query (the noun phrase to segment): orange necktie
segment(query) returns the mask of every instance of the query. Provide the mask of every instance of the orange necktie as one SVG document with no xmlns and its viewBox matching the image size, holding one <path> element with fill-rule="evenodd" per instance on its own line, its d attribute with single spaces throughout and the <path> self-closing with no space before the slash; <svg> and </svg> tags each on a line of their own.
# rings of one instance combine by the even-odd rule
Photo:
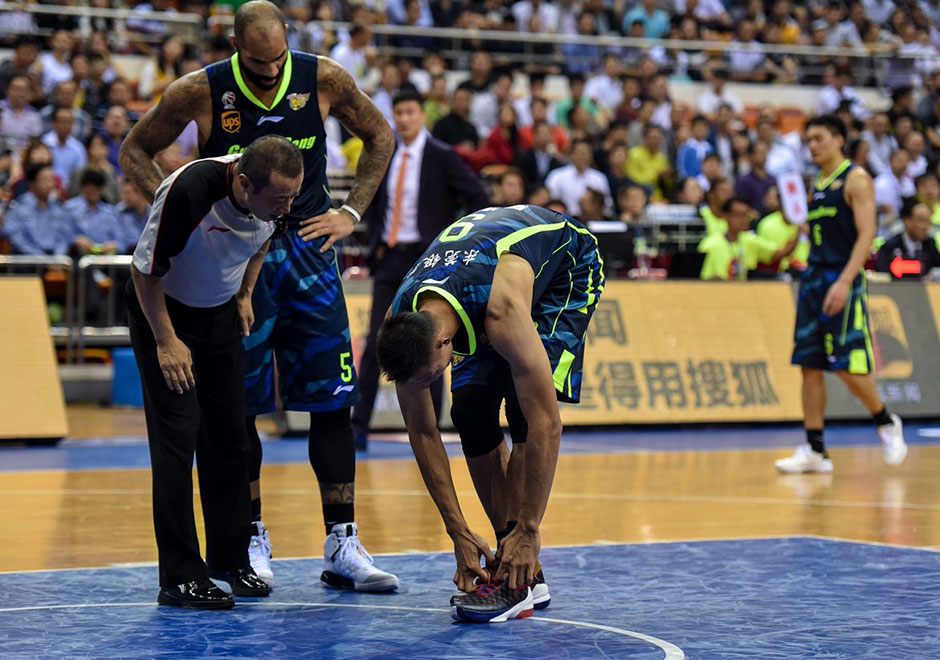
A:
<svg viewBox="0 0 940 660">
<path fill-rule="evenodd" d="M 387 243 L 389 247 L 394 247 L 397 242 L 397 237 L 401 223 L 405 174 L 409 155 L 405 150 L 402 155 L 401 163 L 399 168 L 395 191 L 395 196 L 393 210 L 392 222 Z"/>
</svg>

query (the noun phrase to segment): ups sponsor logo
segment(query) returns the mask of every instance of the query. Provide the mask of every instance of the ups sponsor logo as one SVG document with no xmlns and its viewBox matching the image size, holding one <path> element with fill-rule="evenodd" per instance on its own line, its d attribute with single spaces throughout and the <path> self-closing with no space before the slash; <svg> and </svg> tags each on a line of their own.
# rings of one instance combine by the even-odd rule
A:
<svg viewBox="0 0 940 660">
<path fill-rule="evenodd" d="M 240 112 L 236 110 L 232 110 L 221 113 L 221 127 L 228 133 L 233 134 L 239 132 L 241 127 L 241 119 Z"/>
<path fill-rule="evenodd" d="M 872 296 L 869 300 L 869 313 L 876 367 L 876 373 L 879 378 L 897 380 L 911 378 L 913 371 L 913 363 L 901 315 L 896 302 L 887 296 Z"/>
</svg>

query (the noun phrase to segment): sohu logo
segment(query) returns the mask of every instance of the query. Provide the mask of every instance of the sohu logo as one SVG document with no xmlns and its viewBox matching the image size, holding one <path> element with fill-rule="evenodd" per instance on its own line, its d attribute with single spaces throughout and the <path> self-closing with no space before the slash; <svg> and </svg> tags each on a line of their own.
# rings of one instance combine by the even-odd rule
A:
<svg viewBox="0 0 940 660">
<path fill-rule="evenodd" d="M 303 94 L 293 93 L 286 96 L 291 110 L 296 111 L 305 107 L 310 97 L 310 93 Z"/>
<path fill-rule="evenodd" d="M 230 110 L 221 114 L 221 127 L 228 133 L 233 134 L 239 132 L 241 128 L 241 121 L 240 112 L 236 110 Z"/>
</svg>

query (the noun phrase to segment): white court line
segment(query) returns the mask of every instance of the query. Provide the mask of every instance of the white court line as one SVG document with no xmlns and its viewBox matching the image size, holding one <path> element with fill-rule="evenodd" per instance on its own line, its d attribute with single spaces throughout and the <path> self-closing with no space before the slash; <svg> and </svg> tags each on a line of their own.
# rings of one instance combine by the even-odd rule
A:
<svg viewBox="0 0 940 660">
<path fill-rule="evenodd" d="M 549 623 L 597 630 L 637 639 L 660 648 L 664 653 L 664 660 L 684 660 L 686 656 L 681 648 L 667 641 L 641 633 L 594 623 L 539 617 L 529 617 L 527 621 Z M 269 601 L 254 603 L 238 602 L 237 608 L 250 607 L 264 609 L 291 608 L 339 608 L 396 611 L 411 611 L 438 614 L 449 614 L 449 610 L 430 608 L 399 606 L 328 603 L 286 603 Z M 31 611 L 64 610 L 69 609 L 137 607 L 157 608 L 156 603 L 88 603 L 82 604 L 35 606 L 8 608 L 0 608 L 0 614 Z"/>
</svg>

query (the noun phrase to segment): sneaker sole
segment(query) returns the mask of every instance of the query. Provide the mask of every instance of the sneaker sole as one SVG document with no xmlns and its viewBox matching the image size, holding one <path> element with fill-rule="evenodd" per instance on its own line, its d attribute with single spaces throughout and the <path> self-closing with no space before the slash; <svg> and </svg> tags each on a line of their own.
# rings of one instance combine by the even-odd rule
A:
<svg viewBox="0 0 940 660">
<path fill-rule="evenodd" d="M 455 620 L 474 623 L 500 623 L 505 622 L 511 619 L 531 617 L 534 611 L 534 607 L 531 588 L 526 598 L 512 607 L 502 612 L 495 613 L 491 612 L 479 612 L 465 609 L 459 604 L 453 606 L 451 612 L 452 616 Z"/>
<path fill-rule="evenodd" d="M 906 458 L 908 452 L 908 448 L 906 444 L 904 444 L 896 457 L 889 457 L 887 454 L 883 455 L 884 462 L 886 466 L 895 467 L 901 465 Z"/>
<path fill-rule="evenodd" d="M 533 600 L 533 605 L 535 610 L 541 610 L 550 606 L 551 598 L 547 584 L 541 583 L 535 586 L 532 590 Z M 460 603 L 462 598 L 468 594 L 463 592 L 459 592 L 451 596 L 449 604 L 452 608 Z"/>
<path fill-rule="evenodd" d="M 775 464 L 776 470 L 782 474 L 831 474 L 833 471 L 833 467 L 831 464 L 819 468 L 798 470 L 784 467 L 782 467 L 778 464 Z"/>
<path fill-rule="evenodd" d="M 399 585 L 398 579 L 393 576 L 389 578 L 368 583 L 356 583 L 352 580 L 331 571 L 322 571 L 320 578 L 321 583 L 327 588 L 351 590 L 359 592 L 370 593 L 378 593 L 392 591 L 397 589 Z"/>
</svg>

